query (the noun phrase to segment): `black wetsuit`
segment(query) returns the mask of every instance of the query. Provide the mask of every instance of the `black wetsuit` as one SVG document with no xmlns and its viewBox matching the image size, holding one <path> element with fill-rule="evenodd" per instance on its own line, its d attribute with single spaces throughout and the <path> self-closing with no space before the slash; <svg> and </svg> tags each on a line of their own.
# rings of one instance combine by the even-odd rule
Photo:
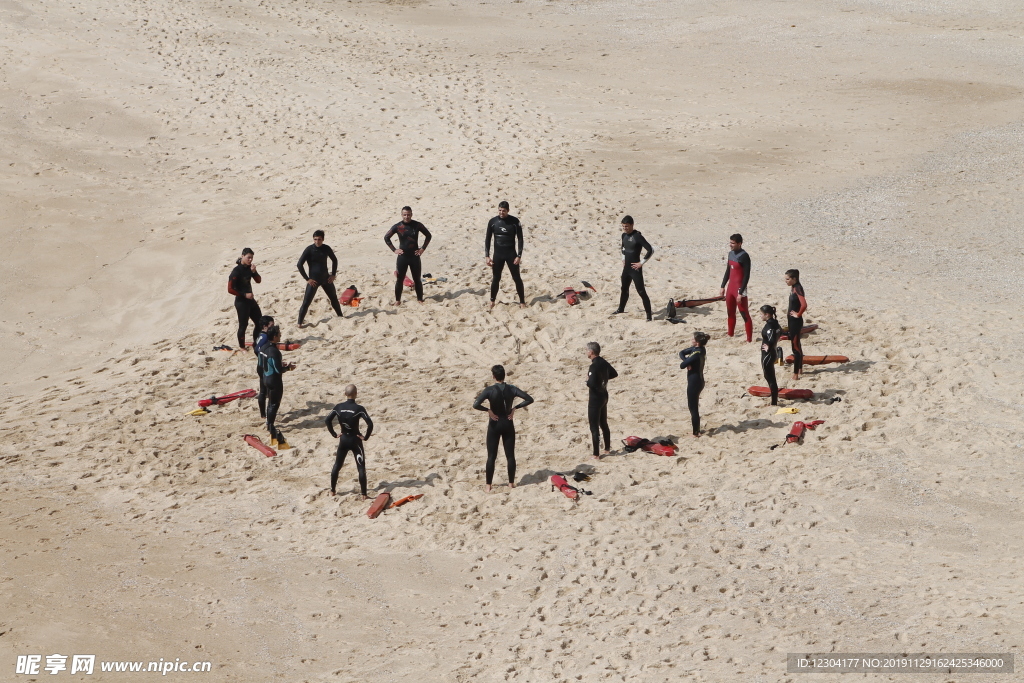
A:
<svg viewBox="0 0 1024 683">
<path fill-rule="evenodd" d="M 704 371 L 706 360 L 706 349 L 701 346 L 694 346 L 680 352 L 680 357 L 683 361 L 680 365 L 681 369 L 685 368 L 687 372 L 687 402 L 690 415 L 693 435 L 699 436 L 700 430 L 699 397 L 705 386 Z"/>
<path fill-rule="evenodd" d="M 391 240 L 393 236 L 398 235 L 398 249 L 403 250 L 403 254 L 397 256 L 396 264 L 397 274 L 395 289 L 395 301 L 400 302 L 407 271 L 411 271 L 411 276 L 414 282 L 417 299 L 423 301 L 422 269 L 420 256 L 415 253 L 419 248 L 426 249 L 431 240 L 431 234 L 419 221 L 411 221 L 407 223 L 400 221 L 391 227 L 384 238 L 388 247 L 394 252 L 396 249 Z M 418 244 L 420 232 L 425 236 L 425 240 L 421 248 Z"/>
<path fill-rule="evenodd" d="M 607 418 L 607 407 L 609 396 L 607 388 L 608 381 L 617 377 L 617 371 L 603 358 L 598 356 L 593 359 L 589 369 L 586 383 L 589 389 L 588 412 L 588 420 L 592 437 L 593 453 L 595 457 L 599 456 L 600 434 L 603 433 L 605 449 L 610 451 L 610 429 Z"/>
<path fill-rule="evenodd" d="M 511 485 L 515 482 L 516 465 L 515 456 L 515 431 L 514 422 L 508 416 L 513 409 L 512 403 L 515 397 L 523 399 L 521 403 L 513 408 L 520 409 L 532 404 L 534 400 L 525 392 L 512 385 L 501 382 L 492 385 L 483 390 L 473 404 L 474 409 L 485 411 L 489 410 L 482 404 L 487 399 L 491 411 L 498 416 L 497 420 L 489 419 L 486 438 L 488 456 L 486 466 L 486 484 L 491 485 L 493 479 L 499 439 L 501 440 L 508 467 L 508 480 Z"/>
<path fill-rule="evenodd" d="M 259 385 L 258 402 L 260 413 L 262 418 L 266 418 L 266 408 L 267 390 L 263 373 L 263 357 L 260 352 L 262 348 L 269 340 L 265 332 L 261 332 L 254 343 L 253 347 L 256 354 L 257 362 L 256 370 L 258 375 Z"/>
<path fill-rule="evenodd" d="M 334 310 L 338 316 L 343 316 L 334 283 L 328 281 L 330 277 L 335 276 L 337 271 L 337 258 L 330 246 L 324 244 L 319 247 L 312 243 L 304 250 L 297 263 L 297 267 L 306 285 L 303 301 L 298 316 L 298 325 L 302 325 L 306 314 L 318 288 L 322 287 L 327 295 Z M 331 260 L 331 269 L 328 273 L 327 260 Z M 317 285 L 310 285 L 308 280 L 314 280 Z M 308 275 L 305 267 L 308 263 Z"/>
<path fill-rule="evenodd" d="M 522 256 L 524 241 L 522 229 L 520 222 L 515 216 L 508 215 L 504 219 L 497 215 L 491 219 L 487 226 L 485 241 L 485 256 L 490 258 L 491 241 L 493 235 L 494 243 L 494 255 L 492 263 L 491 303 L 496 300 L 503 269 L 507 265 L 515 285 L 520 304 L 525 304 L 524 288 L 520 272 L 520 266 L 514 261 Z"/>
<path fill-rule="evenodd" d="M 776 348 L 782 333 L 781 328 L 776 318 L 770 318 L 762 330 L 762 343 L 767 346 L 767 351 L 761 350 L 761 363 L 765 378 L 771 393 L 771 405 L 778 405 L 778 394 L 779 390 L 775 372 L 775 363 L 777 356 Z"/>
<path fill-rule="evenodd" d="M 281 353 L 276 344 L 268 341 L 262 347 L 260 352 L 263 376 L 267 394 L 266 424 L 271 437 L 280 441 L 284 438 L 275 426 L 276 417 L 283 397 L 283 373 L 287 371 L 282 358 Z"/>
<path fill-rule="evenodd" d="M 363 440 L 371 436 L 373 429 L 373 423 L 365 409 L 350 399 L 337 405 L 325 419 L 325 423 L 332 436 L 339 439 L 335 462 L 331 475 L 331 492 L 335 493 L 338 475 L 350 450 L 354 455 L 358 473 L 358 477 L 362 495 L 367 496 L 367 478 L 365 466 L 365 454 L 363 446 Z M 359 423 L 361 418 L 366 423 L 366 432 L 362 439 L 359 438 Z M 340 434 L 336 433 L 333 424 L 334 419 L 338 419 Z"/>
<path fill-rule="evenodd" d="M 806 299 L 802 285 L 796 284 L 791 289 L 787 316 L 789 328 L 789 332 L 794 360 L 794 374 L 802 373 L 803 357 L 801 335 L 803 324 L 803 314 L 806 309 Z M 796 312 L 797 317 L 788 314 Z"/>
<path fill-rule="evenodd" d="M 260 332 L 259 321 L 262 316 L 261 310 L 255 300 L 247 298 L 245 294 L 252 294 L 251 280 L 261 283 L 261 276 L 257 273 L 253 273 L 250 267 L 238 263 L 229 275 L 228 292 L 236 297 L 234 303 L 238 319 L 237 341 L 240 349 L 245 350 L 245 335 L 249 320 L 254 323 L 253 340 L 254 345 Z"/>
<path fill-rule="evenodd" d="M 651 304 L 644 285 L 643 269 L 633 269 L 630 265 L 649 259 L 653 252 L 653 248 L 640 232 L 634 229 L 630 234 L 623 232 L 621 237 L 622 242 L 621 250 L 624 262 L 621 277 L 620 299 L 618 308 L 618 312 L 623 312 L 629 297 L 629 286 L 632 281 L 642 301 L 648 320 L 652 320 L 652 311 Z M 641 249 L 646 252 L 641 260 Z"/>
</svg>

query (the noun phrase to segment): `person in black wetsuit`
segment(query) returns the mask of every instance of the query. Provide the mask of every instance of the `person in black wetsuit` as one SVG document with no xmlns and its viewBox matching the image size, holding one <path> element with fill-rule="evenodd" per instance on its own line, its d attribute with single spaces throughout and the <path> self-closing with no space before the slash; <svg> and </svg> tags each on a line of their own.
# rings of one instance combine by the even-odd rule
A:
<svg viewBox="0 0 1024 683">
<path fill-rule="evenodd" d="M 693 334 L 694 346 L 680 352 L 679 356 L 681 360 L 680 369 L 687 369 L 687 402 L 691 420 L 692 434 L 695 438 L 701 436 L 700 429 L 699 398 L 705 386 L 704 371 L 706 360 L 706 351 L 705 347 L 710 338 L 706 333 L 698 331 Z"/>
<path fill-rule="evenodd" d="M 325 423 L 332 437 L 339 439 L 335 463 L 331 473 L 331 496 L 336 495 L 336 486 L 339 473 L 349 452 L 354 453 L 362 499 L 367 499 L 367 480 L 363 442 L 369 439 L 373 430 L 373 423 L 365 409 L 356 403 L 357 393 L 357 386 L 349 384 L 345 389 L 346 401 L 335 406 L 325 419 Z M 366 425 L 366 435 L 360 435 L 359 422 L 362 418 Z M 340 434 L 336 433 L 332 423 L 337 418 Z"/>
<path fill-rule="evenodd" d="M 489 418 L 486 440 L 488 455 L 486 466 L 486 490 L 491 492 L 499 439 L 501 440 L 507 462 L 509 487 L 514 489 L 516 472 L 514 412 L 535 402 L 527 393 L 512 385 L 504 383 L 505 369 L 500 365 L 494 365 L 491 370 L 492 376 L 496 382 L 482 391 L 473 404 L 474 409 L 488 412 Z M 516 397 L 523 399 L 517 406 L 511 405 Z M 490 409 L 483 406 L 485 400 L 489 402 Z"/>
<path fill-rule="evenodd" d="M 763 305 L 760 309 L 762 319 L 766 324 L 762 330 L 761 363 L 765 379 L 771 392 L 771 405 L 778 406 L 778 395 L 779 391 L 775 371 L 775 364 L 777 357 L 777 345 L 783 332 L 776 318 L 776 309 L 769 305 Z"/>
<path fill-rule="evenodd" d="M 607 386 L 608 381 L 617 377 L 617 372 L 605 359 L 600 356 L 601 350 L 600 345 L 596 342 L 589 342 L 586 346 L 586 356 L 591 360 L 586 383 L 589 390 L 588 407 L 588 420 L 592 438 L 593 454 L 594 459 L 600 459 L 599 447 L 601 433 L 603 433 L 605 449 L 605 454 L 610 453 L 610 430 L 607 418 L 607 407 L 609 396 Z"/>
<path fill-rule="evenodd" d="M 266 418 L 266 407 L 267 391 L 263 373 L 262 357 L 259 353 L 264 345 L 269 342 L 267 331 L 270 326 L 274 325 L 274 318 L 270 316 L 262 316 L 259 323 L 260 333 L 253 345 L 257 360 L 256 370 L 258 375 L 259 385 L 258 402 L 261 418 Z"/>
<path fill-rule="evenodd" d="M 801 334 L 804 323 L 803 316 L 807 309 L 807 303 L 803 288 L 800 282 L 800 274 L 798 269 L 786 270 L 785 277 L 786 284 L 791 288 L 788 305 L 788 316 L 789 333 L 794 359 L 793 380 L 799 380 L 802 374 L 803 356 Z"/>
<path fill-rule="evenodd" d="M 520 273 L 520 266 L 524 242 L 522 229 L 519 219 L 509 214 L 509 205 L 506 200 L 499 203 L 498 215 L 490 220 L 487 226 L 485 241 L 485 256 L 487 265 L 492 267 L 492 280 L 490 294 L 490 306 L 492 310 L 495 304 L 503 269 L 507 265 L 515 285 L 521 308 L 526 308 L 523 282 Z M 494 240 L 494 256 L 492 260 L 490 253 L 492 236 Z"/>
<path fill-rule="evenodd" d="M 402 220 L 391 227 L 385 236 L 385 243 L 397 256 L 396 267 L 397 271 L 395 289 L 395 306 L 400 305 L 402 292 L 407 271 L 411 271 L 411 276 L 413 280 L 418 302 L 423 303 L 423 292 L 421 256 L 430 243 L 432 236 L 422 223 L 412 220 L 412 209 L 406 205 L 402 210 Z M 394 235 L 398 235 L 398 248 L 393 245 L 391 239 Z M 419 234 L 424 234 L 425 240 L 421 248 L 419 245 Z"/>
<path fill-rule="evenodd" d="M 261 277 L 253 264 L 254 252 L 251 248 L 243 248 L 241 257 L 236 260 L 236 265 L 229 275 L 228 292 L 235 297 L 234 305 L 236 310 L 238 322 L 237 338 L 239 349 L 244 350 L 246 331 L 250 320 L 254 323 L 253 340 L 254 345 L 260 332 L 259 321 L 262 314 L 252 292 L 251 282 L 261 283 Z"/>
<path fill-rule="evenodd" d="M 306 247 L 297 263 L 298 271 L 306 282 L 305 294 L 298 315 L 298 326 L 303 327 L 305 316 L 318 288 L 323 288 L 334 310 L 339 317 L 343 317 L 334 282 L 337 270 L 337 258 L 330 246 L 324 244 L 325 233 L 319 229 L 313 232 L 313 244 Z M 331 260 L 331 268 L 328 274 L 327 260 Z M 306 267 L 307 263 L 309 270 L 307 274 Z"/>
<path fill-rule="evenodd" d="M 629 215 L 625 215 L 621 221 L 621 225 L 623 233 L 621 239 L 622 243 L 621 250 L 623 257 L 623 268 L 621 276 L 621 285 L 619 307 L 613 314 L 624 314 L 624 309 L 629 297 L 629 287 L 632 282 L 642 301 L 648 321 L 652 321 L 652 310 L 650 301 L 645 288 L 642 268 L 650 258 L 653 253 L 653 248 L 640 232 L 634 229 L 634 219 Z M 641 249 L 646 252 L 641 260 Z"/>
<path fill-rule="evenodd" d="M 268 403 L 266 411 L 266 424 L 271 437 L 271 445 L 282 450 L 290 448 L 280 430 L 276 429 L 275 422 L 283 397 L 283 373 L 294 369 L 294 363 L 284 363 L 280 351 L 277 346 L 281 338 L 280 328 L 273 324 L 267 331 L 268 341 L 261 348 L 260 354 L 263 374 L 268 396 Z"/>
</svg>

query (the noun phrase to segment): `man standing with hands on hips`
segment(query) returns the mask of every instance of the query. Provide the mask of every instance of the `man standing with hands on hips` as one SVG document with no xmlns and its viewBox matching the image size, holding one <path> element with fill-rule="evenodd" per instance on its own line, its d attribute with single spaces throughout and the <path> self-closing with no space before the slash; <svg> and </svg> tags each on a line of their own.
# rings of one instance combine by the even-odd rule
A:
<svg viewBox="0 0 1024 683">
<path fill-rule="evenodd" d="M 403 220 L 391 227 L 385 236 L 385 243 L 397 255 L 396 268 L 395 301 L 394 305 L 399 306 L 407 272 L 411 270 L 411 276 L 413 280 L 418 302 L 423 303 L 422 267 L 420 257 L 431 242 L 431 234 L 422 223 L 412 220 L 412 208 L 404 205 L 401 212 Z M 398 235 L 399 244 L 397 248 L 392 244 L 391 238 Z M 421 233 L 426 237 L 422 247 L 419 246 L 419 237 Z"/>
<path fill-rule="evenodd" d="M 624 308 L 628 300 L 630 283 L 633 283 L 643 304 L 648 322 L 652 320 L 652 312 L 651 303 L 645 288 L 642 268 L 651 257 L 653 253 L 653 248 L 640 232 L 634 229 L 634 220 L 629 214 L 622 218 L 621 252 L 623 256 L 623 270 L 621 276 L 621 285 L 619 307 L 613 314 L 619 314 L 624 313 Z M 641 249 L 646 252 L 641 260 Z"/>
</svg>

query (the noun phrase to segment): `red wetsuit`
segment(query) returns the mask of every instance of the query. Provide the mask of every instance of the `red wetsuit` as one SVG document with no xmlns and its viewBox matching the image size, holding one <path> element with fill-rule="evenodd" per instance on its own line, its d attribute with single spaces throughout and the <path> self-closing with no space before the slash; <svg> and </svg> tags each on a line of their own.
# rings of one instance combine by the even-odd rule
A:
<svg viewBox="0 0 1024 683">
<path fill-rule="evenodd" d="M 737 306 L 744 321 L 747 342 L 752 342 L 753 325 L 748 310 L 747 285 L 750 277 L 751 264 L 749 255 L 741 248 L 729 252 L 728 257 L 727 268 L 721 285 L 725 290 L 728 320 L 728 333 L 730 337 L 734 336 Z"/>
</svg>

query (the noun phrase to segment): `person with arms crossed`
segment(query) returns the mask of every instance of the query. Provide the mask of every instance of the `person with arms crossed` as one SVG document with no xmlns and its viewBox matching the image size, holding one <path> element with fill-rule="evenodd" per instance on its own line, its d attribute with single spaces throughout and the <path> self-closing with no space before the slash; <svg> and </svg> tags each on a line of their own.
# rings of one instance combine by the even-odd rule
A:
<svg viewBox="0 0 1024 683">
<path fill-rule="evenodd" d="M 591 360 L 586 382 L 589 394 L 588 401 L 588 420 L 592 438 L 593 454 L 594 459 L 600 459 L 600 437 L 603 432 L 605 450 L 605 454 L 610 453 L 610 429 L 607 417 L 607 407 L 609 396 L 607 386 L 609 380 L 618 377 L 617 371 L 601 355 L 600 345 L 596 342 L 589 342 L 586 346 L 586 357 Z"/>
</svg>

